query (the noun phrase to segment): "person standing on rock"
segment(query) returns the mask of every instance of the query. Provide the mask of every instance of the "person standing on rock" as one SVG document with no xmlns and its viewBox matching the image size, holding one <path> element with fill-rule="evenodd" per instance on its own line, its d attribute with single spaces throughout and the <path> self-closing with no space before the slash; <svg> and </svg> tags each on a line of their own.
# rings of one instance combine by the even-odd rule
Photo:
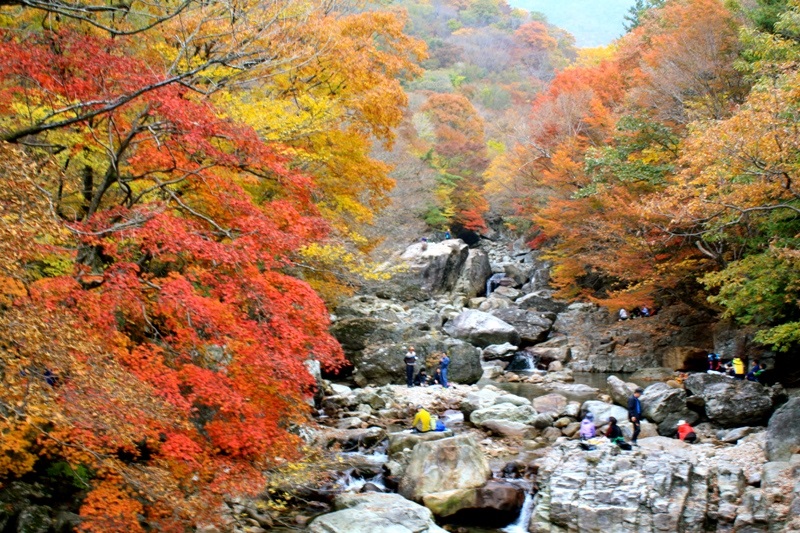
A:
<svg viewBox="0 0 800 533">
<path fill-rule="evenodd" d="M 413 387 L 414 383 L 413 383 L 415 367 L 417 359 L 414 347 L 410 346 L 404 358 L 404 362 L 406 367 L 407 387 Z"/>
<path fill-rule="evenodd" d="M 450 361 L 450 359 L 446 353 L 444 353 L 442 358 L 439 364 L 439 368 L 441 372 L 441 383 L 444 388 L 448 388 L 448 382 L 447 377 Z"/>
<path fill-rule="evenodd" d="M 637 440 L 641 430 L 642 406 L 641 407 L 640 397 L 644 391 L 642 388 L 637 388 L 628 400 L 628 417 L 633 426 L 632 443 L 634 445 L 638 445 Z"/>
</svg>

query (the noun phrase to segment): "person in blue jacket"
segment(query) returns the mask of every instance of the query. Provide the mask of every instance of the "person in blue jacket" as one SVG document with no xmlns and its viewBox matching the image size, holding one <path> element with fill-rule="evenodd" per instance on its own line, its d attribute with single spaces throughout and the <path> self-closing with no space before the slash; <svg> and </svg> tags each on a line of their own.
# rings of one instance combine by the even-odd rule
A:
<svg viewBox="0 0 800 533">
<path fill-rule="evenodd" d="M 439 364 L 439 368 L 441 371 L 442 386 L 445 388 L 448 388 L 448 384 L 447 375 L 450 362 L 450 358 L 445 353 Z"/>
<path fill-rule="evenodd" d="M 637 446 L 637 439 L 640 433 L 641 429 L 642 407 L 639 399 L 644 390 L 641 388 L 637 388 L 628 400 L 628 413 L 629 421 L 633 424 L 632 444 Z"/>
</svg>

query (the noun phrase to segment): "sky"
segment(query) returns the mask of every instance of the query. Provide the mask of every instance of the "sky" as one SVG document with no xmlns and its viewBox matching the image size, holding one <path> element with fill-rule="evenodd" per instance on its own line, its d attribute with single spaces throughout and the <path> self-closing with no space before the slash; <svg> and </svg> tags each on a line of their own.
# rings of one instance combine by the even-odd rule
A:
<svg viewBox="0 0 800 533">
<path fill-rule="evenodd" d="M 606 45 L 624 33 L 623 21 L 628 9 L 636 2 L 633 0 L 507 0 L 512 7 L 544 13 L 552 24 L 567 30 L 576 37 L 577 45 L 581 47 L 592 47 Z"/>
</svg>

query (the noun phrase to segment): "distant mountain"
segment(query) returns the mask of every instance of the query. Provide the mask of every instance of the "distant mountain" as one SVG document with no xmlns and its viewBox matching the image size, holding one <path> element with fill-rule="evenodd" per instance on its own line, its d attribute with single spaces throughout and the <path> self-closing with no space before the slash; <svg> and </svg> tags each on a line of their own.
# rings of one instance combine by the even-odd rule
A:
<svg viewBox="0 0 800 533">
<path fill-rule="evenodd" d="M 513 7 L 545 14 L 549 22 L 570 32 L 575 36 L 579 47 L 593 47 L 608 44 L 624 33 L 623 20 L 629 8 L 634 4 L 634 0 L 508 0 L 509 4 Z"/>
</svg>

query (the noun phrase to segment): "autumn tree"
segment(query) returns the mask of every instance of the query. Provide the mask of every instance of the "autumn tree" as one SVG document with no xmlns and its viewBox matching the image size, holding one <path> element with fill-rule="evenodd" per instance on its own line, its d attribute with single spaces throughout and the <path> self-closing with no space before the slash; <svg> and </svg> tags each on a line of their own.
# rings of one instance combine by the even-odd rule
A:
<svg viewBox="0 0 800 533">
<path fill-rule="evenodd" d="M 461 95 L 447 94 L 432 94 L 422 108 L 432 124 L 434 131 L 434 141 L 426 157 L 439 172 L 439 189 L 437 193 L 440 203 L 428 213 L 428 220 L 435 225 L 448 225 L 469 230 L 485 229 L 484 213 L 488 210 L 483 194 L 483 174 L 488 164 L 483 122 L 468 99 Z"/>
<path fill-rule="evenodd" d="M 350 221 L 366 221 L 390 185 L 385 166 L 369 159 L 372 137 L 390 142 L 405 97 L 397 79 L 414 73 L 422 47 L 402 34 L 402 17 L 389 13 L 333 12 L 333 5 L 302 2 L 184 2 L 117 6 L 23 1 L 2 3 L 0 56 L 0 138 L 25 148 L 26 154 L 3 145 L 5 167 L 2 205 L 10 252 L 3 273 L 2 328 L 18 328 L 2 348 L 4 450 L 3 476 L 22 476 L 45 462 L 67 465 L 88 493 L 81 509 L 85 531 L 184 530 L 187 524 L 214 520 L 214 510 L 225 494 L 253 493 L 263 486 L 263 471 L 278 460 L 296 458 L 298 439 L 290 430 L 306 418 L 306 402 L 317 385 L 304 364 L 312 357 L 331 370 L 343 363 L 341 348 L 328 333 L 328 313 L 322 300 L 305 281 L 291 275 L 333 235 L 348 235 Z"/>
</svg>

